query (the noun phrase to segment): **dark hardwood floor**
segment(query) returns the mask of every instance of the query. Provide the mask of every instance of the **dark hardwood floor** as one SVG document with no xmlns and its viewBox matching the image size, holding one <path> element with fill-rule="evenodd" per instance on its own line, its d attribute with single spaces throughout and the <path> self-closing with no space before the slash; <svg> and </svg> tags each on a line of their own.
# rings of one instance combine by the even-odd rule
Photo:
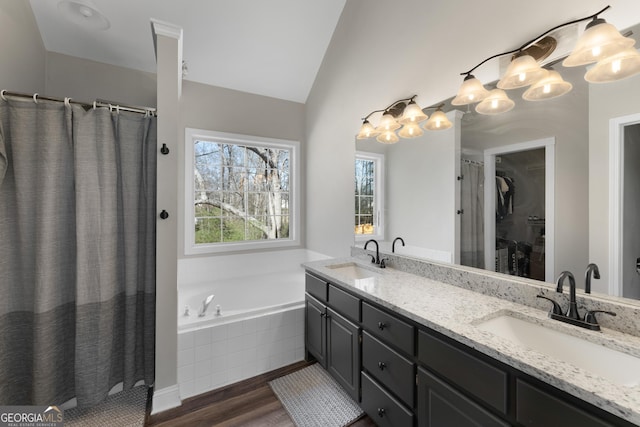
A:
<svg viewBox="0 0 640 427">
<path fill-rule="evenodd" d="M 145 426 L 152 427 L 177 427 L 181 426 L 200 427 L 211 426 L 236 427 L 240 426 L 257 427 L 292 427 L 294 424 L 277 398 L 270 388 L 267 382 L 303 368 L 312 364 L 307 362 L 298 363 L 273 371 L 200 395 L 184 400 L 182 406 L 148 417 Z M 371 427 L 376 426 L 367 415 L 351 424 L 351 427 Z"/>
</svg>

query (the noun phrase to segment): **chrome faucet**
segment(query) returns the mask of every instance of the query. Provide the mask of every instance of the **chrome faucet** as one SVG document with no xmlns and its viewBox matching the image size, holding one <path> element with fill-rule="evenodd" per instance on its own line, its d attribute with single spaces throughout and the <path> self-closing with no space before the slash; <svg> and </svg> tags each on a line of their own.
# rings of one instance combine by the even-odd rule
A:
<svg viewBox="0 0 640 427">
<path fill-rule="evenodd" d="M 392 245 L 392 253 L 395 253 L 395 245 L 398 240 L 402 243 L 402 246 L 405 246 L 405 242 L 404 241 L 401 237 L 396 237 L 393 242 Z"/>
<path fill-rule="evenodd" d="M 201 308 L 198 314 L 199 317 L 204 317 L 206 313 L 206 311 L 208 307 L 215 297 L 214 294 L 212 294 L 208 296 L 203 300 Z"/>
<path fill-rule="evenodd" d="M 600 279 L 600 274 L 599 269 L 597 265 L 593 263 L 590 263 L 587 268 L 585 272 L 585 293 L 591 293 L 591 280 L 592 274 L 594 279 Z"/>
<path fill-rule="evenodd" d="M 563 283 L 564 279 L 568 278 L 570 287 L 570 299 L 569 308 L 565 316 L 576 320 L 580 320 L 580 316 L 578 310 L 576 299 L 576 286 L 575 279 L 572 273 L 568 271 L 563 271 L 557 279 L 556 282 L 557 287 L 555 292 L 563 293 Z"/>
<path fill-rule="evenodd" d="M 371 239 L 367 241 L 366 242 L 364 246 L 364 250 L 366 250 L 369 243 L 373 242 L 376 246 L 376 255 L 374 259 L 373 255 L 369 255 L 372 257 L 372 263 L 378 264 L 379 266 L 380 262 L 379 251 L 379 247 L 378 243 L 375 239 Z"/>
</svg>

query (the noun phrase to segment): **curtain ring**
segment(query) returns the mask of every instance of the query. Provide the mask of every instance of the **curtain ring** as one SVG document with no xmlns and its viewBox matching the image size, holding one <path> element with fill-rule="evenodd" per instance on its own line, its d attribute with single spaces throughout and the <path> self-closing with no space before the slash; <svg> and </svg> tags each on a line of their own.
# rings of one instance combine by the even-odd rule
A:
<svg viewBox="0 0 640 427">
<path fill-rule="evenodd" d="M 7 101 L 7 97 L 6 99 L 5 94 L 7 91 L 3 89 L 3 90 L 0 91 L 0 97 L 3 101 Z"/>
<path fill-rule="evenodd" d="M 97 106 L 96 107 L 96 102 L 94 99 L 93 106 L 94 111 L 95 110 Z"/>
<path fill-rule="evenodd" d="M 120 106 L 118 105 L 116 105 L 116 112 L 118 116 L 120 113 Z"/>
<path fill-rule="evenodd" d="M 70 102 L 71 98 L 67 97 L 65 97 L 64 102 L 65 106 L 70 108 L 71 107 Z"/>
<path fill-rule="evenodd" d="M 38 100 L 37 99 L 38 93 L 34 93 L 33 98 L 34 103 L 37 104 L 38 104 Z"/>
</svg>

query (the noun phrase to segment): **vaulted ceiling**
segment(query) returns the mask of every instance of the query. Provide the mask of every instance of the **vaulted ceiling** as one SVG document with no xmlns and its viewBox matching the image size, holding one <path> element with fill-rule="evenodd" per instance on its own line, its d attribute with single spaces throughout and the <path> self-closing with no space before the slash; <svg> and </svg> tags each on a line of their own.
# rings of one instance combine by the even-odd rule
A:
<svg viewBox="0 0 640 427">
<path fill-rule="evenodd" d="M 306 101 L 346 0 L 136 0 L 30 0 L 31 4 L 46 50 L 91 60 L 155 73 L 155 57 L 150 22 L 152 18 L 183 27 L 183 56 L 188 68 L 187 80 L 303 103 Z M 94 11 L 99 11 L 109 23 L 101 19 Z"/>
</svg>

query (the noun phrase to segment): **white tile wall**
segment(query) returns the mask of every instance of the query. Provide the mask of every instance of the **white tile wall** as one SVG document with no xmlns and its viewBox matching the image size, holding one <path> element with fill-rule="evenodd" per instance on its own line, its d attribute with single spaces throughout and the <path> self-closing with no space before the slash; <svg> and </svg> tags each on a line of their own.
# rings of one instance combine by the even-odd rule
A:
<svg viewBox="0 0 640 427">
<path fill-rule="evenodd" d="M 304 307 L 287 311 L 210 327 L 210 328 L 178 334 L 178 382 L 182 399 L 199 394 L 276 369 L 304 359 Z"/>
</svg>

